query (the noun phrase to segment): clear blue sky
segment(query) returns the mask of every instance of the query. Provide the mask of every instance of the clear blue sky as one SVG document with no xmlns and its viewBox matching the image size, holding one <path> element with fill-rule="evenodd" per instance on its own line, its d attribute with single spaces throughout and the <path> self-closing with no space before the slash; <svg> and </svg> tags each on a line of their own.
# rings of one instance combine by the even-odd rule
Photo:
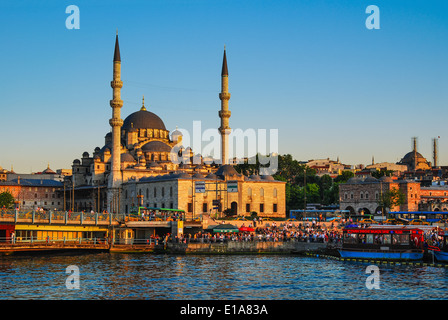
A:
<svg viewBox="0 0 448 320">
<path fill-rule="evenodd" d="M 439 136 L 439 164 L 448 165 L 447 103 L 448 99 L 448 1 L 349 0 L 345 1 L 295 0 L 225 0 L 59 1 L 32 1 L 2 0 L 0 4 L 1 84 L 0 167 L 26 173 L 44 170 L 49 162 L 52 169 L 71 168 L 73 159 L 104 145 L 104 135 L 109 131 L 113 46 L 118 27 L 122 62 L 123 98 L 122 118 L 139 109 L 144 94 L 147 108 L 161 117 L 170 131 L 178 127 L 189 129 L 194 120 L 201 120 L 204 129 L 218 127 L 220 79 L 223 45 L 227 48 L 232 113 L 231 128 L 279 129 L 279 153 L 291 153 L 298 160 L 339 157 L 342 162 L 350 164 L 369 164 L 373 155 L 376 162 L 396 162 L 411 149 L 411 138 L 417 135 L 420 153 L 432 161 L 431 138 Z M 366 7 L 373 4 L 380 8 L 380 30 L 369 30 L 365 27 Z M 80 8 L 80 30 L 67 30 L 65 8 L 72 3 Z"/>
</svg>

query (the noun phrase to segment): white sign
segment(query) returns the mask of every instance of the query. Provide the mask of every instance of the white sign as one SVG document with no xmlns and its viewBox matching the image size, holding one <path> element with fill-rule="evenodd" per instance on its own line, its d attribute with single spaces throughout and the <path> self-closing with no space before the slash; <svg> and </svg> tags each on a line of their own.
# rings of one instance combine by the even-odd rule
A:
<svg viewBox="0 0 448 320">
<path fill-rule="evenodd" d="M 196 181 L 195 184 L 195 193 L 205 193 L 205 182 L 203 181 Z"/>
<path fill-rule="evenodd" d="M 227 192 L 238 192 L 238 182 L 236 181 L 227 181 Z"/>
</svg>

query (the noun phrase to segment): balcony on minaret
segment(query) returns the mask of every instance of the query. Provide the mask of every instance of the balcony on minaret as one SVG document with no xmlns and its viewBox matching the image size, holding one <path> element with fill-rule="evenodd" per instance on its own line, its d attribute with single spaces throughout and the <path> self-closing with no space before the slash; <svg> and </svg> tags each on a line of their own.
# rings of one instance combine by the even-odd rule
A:
<svg viewBox="0 0 448 320">
<path fill-rule="evenodd" d="M 123 86 L 123 82 L 120 80 L 112 80 L 111 83 L 111 87 L 114 88 L 122 88 Z"/>
<path fill-rule="evenodd" d="M 231 115 L 231 111 L 227 110 L 220 110 L 219 113 L 219 117 L 222 118 L 229 118 Z"/>
<path fill-rule="evenodd" d="M 222 100 L 229 100 L 231 96 L 231 94 L 227 92 L 223 92 L 219 93 L 219 99 Z"/>
</svg>

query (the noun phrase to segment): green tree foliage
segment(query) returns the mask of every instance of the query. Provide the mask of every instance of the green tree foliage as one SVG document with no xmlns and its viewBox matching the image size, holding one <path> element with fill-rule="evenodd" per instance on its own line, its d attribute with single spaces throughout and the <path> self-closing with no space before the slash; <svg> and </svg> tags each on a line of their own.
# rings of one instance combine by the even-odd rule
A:
<svg viewBox="0 0 448 320">
<path fill-rule="evenodd" d="M 0 208 L 4 208 L 9 209 L 14 208 L 14 199 L 13 195 L 10 192 L 6 191 L 1 193 L 0 194 Z"/>
<path fill-rule="evenodd" d="M 405 203 L 405 194 L 397 188 L 393 188 L 384 192 L 383 192 L 379 198 L 378 202 L 379 206 L 380 206 L 386 209 L 390 209 L 396 206 L 399 206 Z"/>
<path fill-rule="evenodd" d="M 277 180 L 286 182 L 285 192 L 286 202 L 286 208 L 287 212 L 292 209 L 303 209 L 305 205 L 305 191 L 304 187 L 306 184 L 306 203 L 320 203 L 324 205 L 337 204 L 339 201 L 339 184 L 347 182 L 350 178 L 354 176 L 353 172 L 349 171 L 344 171 L 337 177 L 333 179 L 328 175 L 324 175 L 320 177 L 316 175 L 316 171 L 310 168 L 296 160 L 289 154 L 278 156 L 278 171 L 272 176 Z M 260 163 L 259 159 L 260 155 L 258 155 L 250 160 L 255 164 L 246 163 L 235 165 L 237 172 L 247 175 L 259 173 Z"/>
<path fill-rule="evenodd" d="M 384 176 L 391 176 L 393 174 L 393 170 L 389 170 L 381 169 L 382 170 L 378 170 L 371 173 L 372 176 L 378 179 Z"/>
</svg>

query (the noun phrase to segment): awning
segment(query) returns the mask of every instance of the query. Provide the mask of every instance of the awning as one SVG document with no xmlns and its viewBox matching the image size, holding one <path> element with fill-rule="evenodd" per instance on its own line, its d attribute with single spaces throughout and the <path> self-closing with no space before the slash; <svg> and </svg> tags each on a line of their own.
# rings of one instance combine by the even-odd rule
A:
<svg viewBox="0 0 448 320">
<path fill-rule="evenodd" d="M 218 233 L 239 232 L 239 228 L 231 224 L 222 224 L 220 225 L 214 226 L 212 229 L 213 232 Z"/>
<path fill-rule="evenodd" d="M 243 226 L 244 227 L 240 227 L 239 230 L 241 232 L 253 232 L 256 230 L 254 229 L 249 227 Z"/>
</svg>

